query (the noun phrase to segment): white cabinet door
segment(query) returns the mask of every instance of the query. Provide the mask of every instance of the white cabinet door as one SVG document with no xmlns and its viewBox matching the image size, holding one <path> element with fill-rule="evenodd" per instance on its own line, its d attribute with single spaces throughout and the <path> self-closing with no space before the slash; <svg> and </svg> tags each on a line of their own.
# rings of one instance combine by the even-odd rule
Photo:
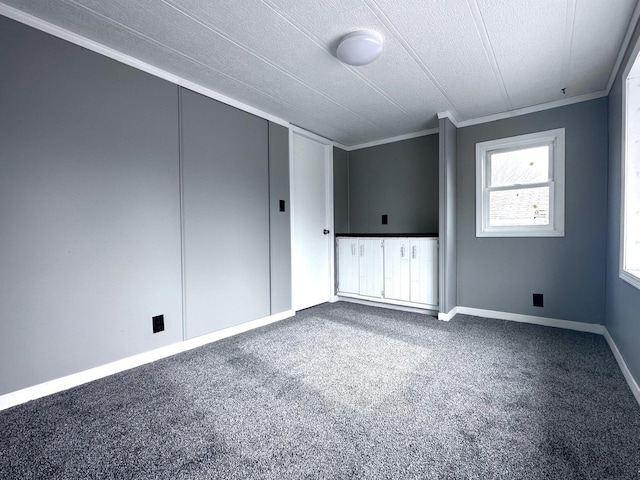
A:
<svg viewBox="0 0 640 480">
<path fill-rule="evenodd" d="M 341 293 L 348 293 L 359 294 L 359 263 L 358 238 L 348 238 L 342 237 L 337 239 L 338 251 L 338 291 Z"/>
<path fill-rule="evenodd" d="M 380 239 L 360 238 L 359 242 L 359 294 L 364 296 L 381 298 L 382 294 L 382 247 Z"/>
<path fill-rule="evenodd" d="M 410 242 L 408 238 L 387 238 L 384 244 L 384 254 L 385 298 L 406 301 L 410 301 L 410 260 L 409 256 Z"/>
<path fill-rule="evenodd" d="M 438 305 L 438 288 L 437 273 L 438 265 L 437 260 L 438 240 L 434 238 L 415 238 L 410 240 L 410 263 L 411 291 L 410 296 L 411 302 L 434 305 Z"/>
</svg>

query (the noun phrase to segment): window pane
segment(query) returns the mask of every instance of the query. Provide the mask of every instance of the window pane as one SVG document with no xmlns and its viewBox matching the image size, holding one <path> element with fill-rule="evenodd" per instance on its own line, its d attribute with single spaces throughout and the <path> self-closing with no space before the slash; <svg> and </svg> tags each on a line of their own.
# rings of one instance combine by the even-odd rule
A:
<svg viewBox="0 0 640 480">
<path fill-rule="evenodd" d="M 549 225 L 549 210 L 550 186 L 541 187 L 496 191 L 489 192 L 489 225 L 494 227 L 499 226 L 528 226 Z"/>
<path fill-rule="evenodd" d="M 491 173 L 490 186 L 502 186 L 522 184 L 540 183 L 549 181 L 549 161 L 550 145 L 545 145 L 536 147 L 504 152 L 494 152 L 490 154 L 490 169 Z"/>
</svg>

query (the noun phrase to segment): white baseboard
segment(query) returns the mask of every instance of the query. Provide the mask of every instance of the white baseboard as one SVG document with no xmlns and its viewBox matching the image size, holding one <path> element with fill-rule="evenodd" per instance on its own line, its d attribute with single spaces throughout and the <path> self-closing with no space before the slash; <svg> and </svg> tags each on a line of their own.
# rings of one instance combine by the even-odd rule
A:
<svg viewBox="0 0 640 480">
<path fill-rule="evenodd" d="M 528 315 L 497 311 L 458 306 L 456 307 L 457 313 L 465 314 L 487 318 L 499 319 L 512 321 L 560 328 L 585 332 L 600 334 L 602 335 L 604 331 L 604 326 L 600 324 L 595 324 L 580 322 Z"/>
<path fill-rule="evenodd" d="M 29 387 L 0 396 L 0 411 L 23 403 L 71 388 L 164 358 L 251 330 L 294 316 L 296 311 L 291 310 L 259 319 L 221 330 L 139 354 L 83 371 Z"/>
<path fill-rule="evenodd" d="M 640 405 L 640 388 L 638 384 L 631 373 L 626 363 L 613 339 L 606 328 L 605 326 L 603 334 L 605 338 L 632 392 L 636 400 Z"/>
<path fill-rule="evenodd" d="M 438 319 L 444 321 L 450 321 L 458 312 L 458 307 L 454 307 L 453 309 L 448 312 L 439 312 L 438 315 Z"/>
<path fill-rule="evenodd" d="M 424 314 L 434 316 L 437 314 L 437 311 L 431 309 L 425 308 L 420 308 L 402 305 L 391 303 L 371 301 L 358 298 L 343 296 L 341 295 L 337 297 L 338 301 L 342 301 L 352 303 L 382 308 L 391 309 L 416 313 Z"/>
<path fill-rule="evenodd" d="M 607 342 L 636 400 L 640 405 L 640 388 L 627 366 L 613 339 L 604 325 L 570 321 L 504 312 L 457 306 L 452 312 L 471 315 L 487 318 L 492 318 L 554 327 L 592 333 L 603 335 Z"/>
</svg>

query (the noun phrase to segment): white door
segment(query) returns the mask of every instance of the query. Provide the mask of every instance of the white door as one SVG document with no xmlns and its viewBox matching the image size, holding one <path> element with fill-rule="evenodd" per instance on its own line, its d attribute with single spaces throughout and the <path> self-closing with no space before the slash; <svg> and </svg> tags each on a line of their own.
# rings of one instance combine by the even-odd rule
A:
<svg viewBox="0 0 640 480">
<path fill-rule="evenodd" d="M 333 234 L 330 227 L 333 223 L 332 189 L 330 155 L 330 146 L 294 132 L 291 143 L 291 166 L 293 258 L 292 299 L 293 307 L 296 311 L 329 301 L 332 295 L 333 261 Z"/>
</svg>

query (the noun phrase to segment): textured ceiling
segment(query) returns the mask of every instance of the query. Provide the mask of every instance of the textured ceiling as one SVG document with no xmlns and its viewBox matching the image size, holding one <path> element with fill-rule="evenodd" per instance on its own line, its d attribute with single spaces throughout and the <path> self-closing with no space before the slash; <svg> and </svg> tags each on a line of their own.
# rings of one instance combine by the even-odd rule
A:
<svg viewBox="0 0 640 480">
<path fill-rule="evenodd" d="M 5 4 L 323 136 L 349 146 L 437 127 L 437 112 L 449 111 L 459 122 L 593 93 L 605 94 L 638 0 L 215 0 L 1 0 Z M 375 29 L 385 37 L 384 53 L 376 62 L 360 68 L 343 65 L 333 56 L 340 36 L 361 28 Z"/>
</svg>

